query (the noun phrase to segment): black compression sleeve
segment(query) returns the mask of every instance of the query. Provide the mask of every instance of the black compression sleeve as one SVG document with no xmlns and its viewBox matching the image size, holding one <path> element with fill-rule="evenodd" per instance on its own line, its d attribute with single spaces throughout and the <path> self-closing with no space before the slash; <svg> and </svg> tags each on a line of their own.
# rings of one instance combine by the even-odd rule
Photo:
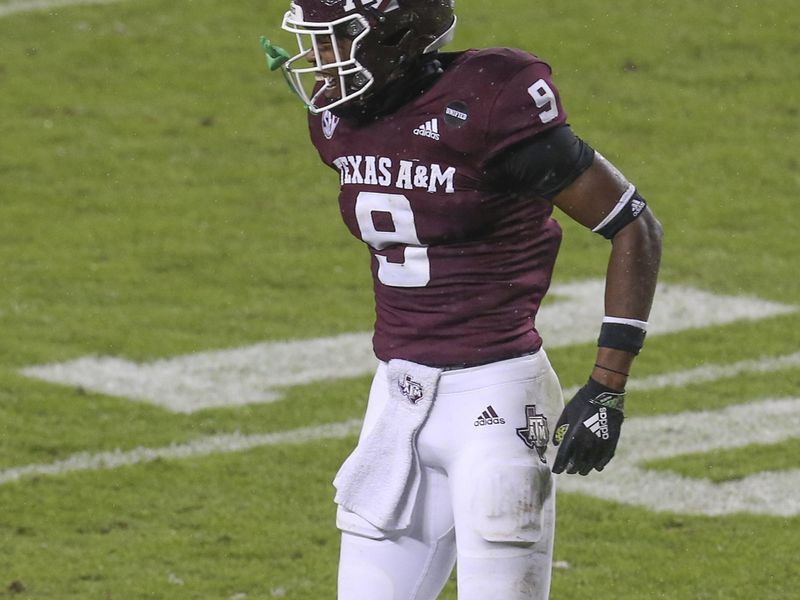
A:
<svg viewBox="0 0 800 600">
<path fill-rule="evenodd" d="M 595 150 L 574 134 L 568 125 L 562 125 L 511 147 L 490 161 L 485 171 L 488 184 L 494 189 L 526 195 L 535 194 L 550 200 L 568 186 L 593 163 Z"/>
</svg>

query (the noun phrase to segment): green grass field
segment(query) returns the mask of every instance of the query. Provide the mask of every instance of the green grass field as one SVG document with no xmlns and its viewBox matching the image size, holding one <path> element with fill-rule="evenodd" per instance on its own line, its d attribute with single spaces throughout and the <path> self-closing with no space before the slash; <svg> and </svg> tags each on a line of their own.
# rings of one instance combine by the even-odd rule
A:
<svg viewBox="0 0 800 600">
<path fill-rule="evenodd" d="M 82 384 L 60 385 L 21 374 L 23 368 L 101 356 L 136 364 L 283 340 L 305 340 L 370 330 L 373 312 L 367 253 L 342 226 L 335 197 L 337 177 L 320 164 L 307 138 L 304 111 L 279 76 L 267 74 L 257 38 L 264 33 L 288 48 L 293 41 L 279 31 L 283 1 L 137 0 L 25 10 L 36 2 L 0 0 L 0 597 L 72 599 L 334 599 L 338 544 L 330 479 L 355 442 L 354 429 L 341 435 L 279 437 L 284 432 L 361 418 L 370 375 L 317 378 L 279 386 L 282 400 L 181 412 Z M 797 198 L 800 194 L 798 84 L 800 72 L 797 6 L 788 0 L 741 3 L 683 0 L 549 3 L 505 0 L 493 3 L 459 2 L 460 25 L 453 49 L 501 44 L 531 50 L 551 62 L 573 128 L 635 181 L 666 228 L 662 282 L 727 297 L 755 299 L 751 318 L 651 336 L 636 366 L 634 380 L 756 360 L 760 365 L 701 380 L 631 388 L 628 415 L 640 420 L 780 399 L 800 403 L 800 311 L 760 316 L 759 301 L 800 307 Z M 764 511 L 736 510 L 715 515 L 660 509 L 566 489 L 560 494 L 553 599 L 791 600 L 800 597 L 797 488 Z M 771 438 L 772 429 L 798 421 L 797 411 L 747 432 L 748 424 L 715 430 L 712 439 L 749 441 L 648 457 L 642 471 L 736 494 L 760 476 L 772 490 L 800 478 L 800 433 Z M 555 283 L 602 278 L 608 243 L 561 218 L 565 233 Z M 548 351 L 565 387 L 582 383 L 595 353 L 592 342 L 554 346 Z M 274 433 L 278 442 L 253 443 L 242 451 L 150 456 L 145 449 L 176 448 L 236 432 L 247 438 Z M 115 469 L 90 460 L 116 450 L 139 458 Z M 452 583 L 441 598 L 456 598 Z"/>
</svg>

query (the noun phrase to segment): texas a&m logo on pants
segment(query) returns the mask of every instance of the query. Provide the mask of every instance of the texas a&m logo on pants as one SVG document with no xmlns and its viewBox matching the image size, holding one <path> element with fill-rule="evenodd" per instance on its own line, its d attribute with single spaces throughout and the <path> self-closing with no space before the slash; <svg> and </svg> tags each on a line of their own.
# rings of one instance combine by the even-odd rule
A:
<svg viewBox="0 0 800 600">
<path fill-rule="evenodd" d="M 544 415 L 536 412 L 536 405 L 526 405 L 525 409 L 526 413 L 526 426 L 516 429 L 517 434 L 529 448 L 536 450 L 542 463 L 546 463 L 545 453 L 549 439 L 549 431 L 547 419 Z"/>
</svg>

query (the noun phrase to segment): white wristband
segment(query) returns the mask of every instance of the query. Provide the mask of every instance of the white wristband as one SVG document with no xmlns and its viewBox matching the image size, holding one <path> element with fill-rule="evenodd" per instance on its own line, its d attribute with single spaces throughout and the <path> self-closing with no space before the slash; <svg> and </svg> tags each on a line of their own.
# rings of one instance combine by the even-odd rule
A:
<svg viewBox="0 0 800 600">
<path fill-rule="evenodd" d="M 604 316 L 602 323 L 606 323 L 623 324 L 633 326 L 638 328 L 644 331 L 647 331 L 648 322 L 635 319 L 618 317 Z"/>
</svg>

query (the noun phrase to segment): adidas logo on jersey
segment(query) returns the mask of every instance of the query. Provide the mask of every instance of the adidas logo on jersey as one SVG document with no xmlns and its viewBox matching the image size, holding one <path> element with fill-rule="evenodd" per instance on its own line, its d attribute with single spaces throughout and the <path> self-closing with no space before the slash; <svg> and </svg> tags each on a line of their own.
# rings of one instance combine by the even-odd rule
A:
<svg viewBox="0 0 800 600">
<path fill-rule="evenodd" d="M 505 424 L 505 419 L 499 417 L 493 407 L 490 404 L 475 421 L 474 424 L 475 427 L 490 425 Z"/>
<path fill-rule="evenodd" d="M 584 421 L 583 424 L 599 438 L 606 440 L 609 440 L 609 432 L 607 414 L 607 409 L 604 407 L 600 407 L 597 413 Z"/>
<path fill-rule="evenodd" d="M 434 140 L 440 140 L 438 118 L 434 118 L 422 124 L 417 128 L 413 130 L 414 134 L 419 136 L 428 137 Z"/>
<path fill-rule="evenodd" d="M 635 217 L 639 215 L 646 205 L 644 201 L 638 200 L 634 198 L 631 202 L 631 208 L 633 216 Z"/>
</svg>

